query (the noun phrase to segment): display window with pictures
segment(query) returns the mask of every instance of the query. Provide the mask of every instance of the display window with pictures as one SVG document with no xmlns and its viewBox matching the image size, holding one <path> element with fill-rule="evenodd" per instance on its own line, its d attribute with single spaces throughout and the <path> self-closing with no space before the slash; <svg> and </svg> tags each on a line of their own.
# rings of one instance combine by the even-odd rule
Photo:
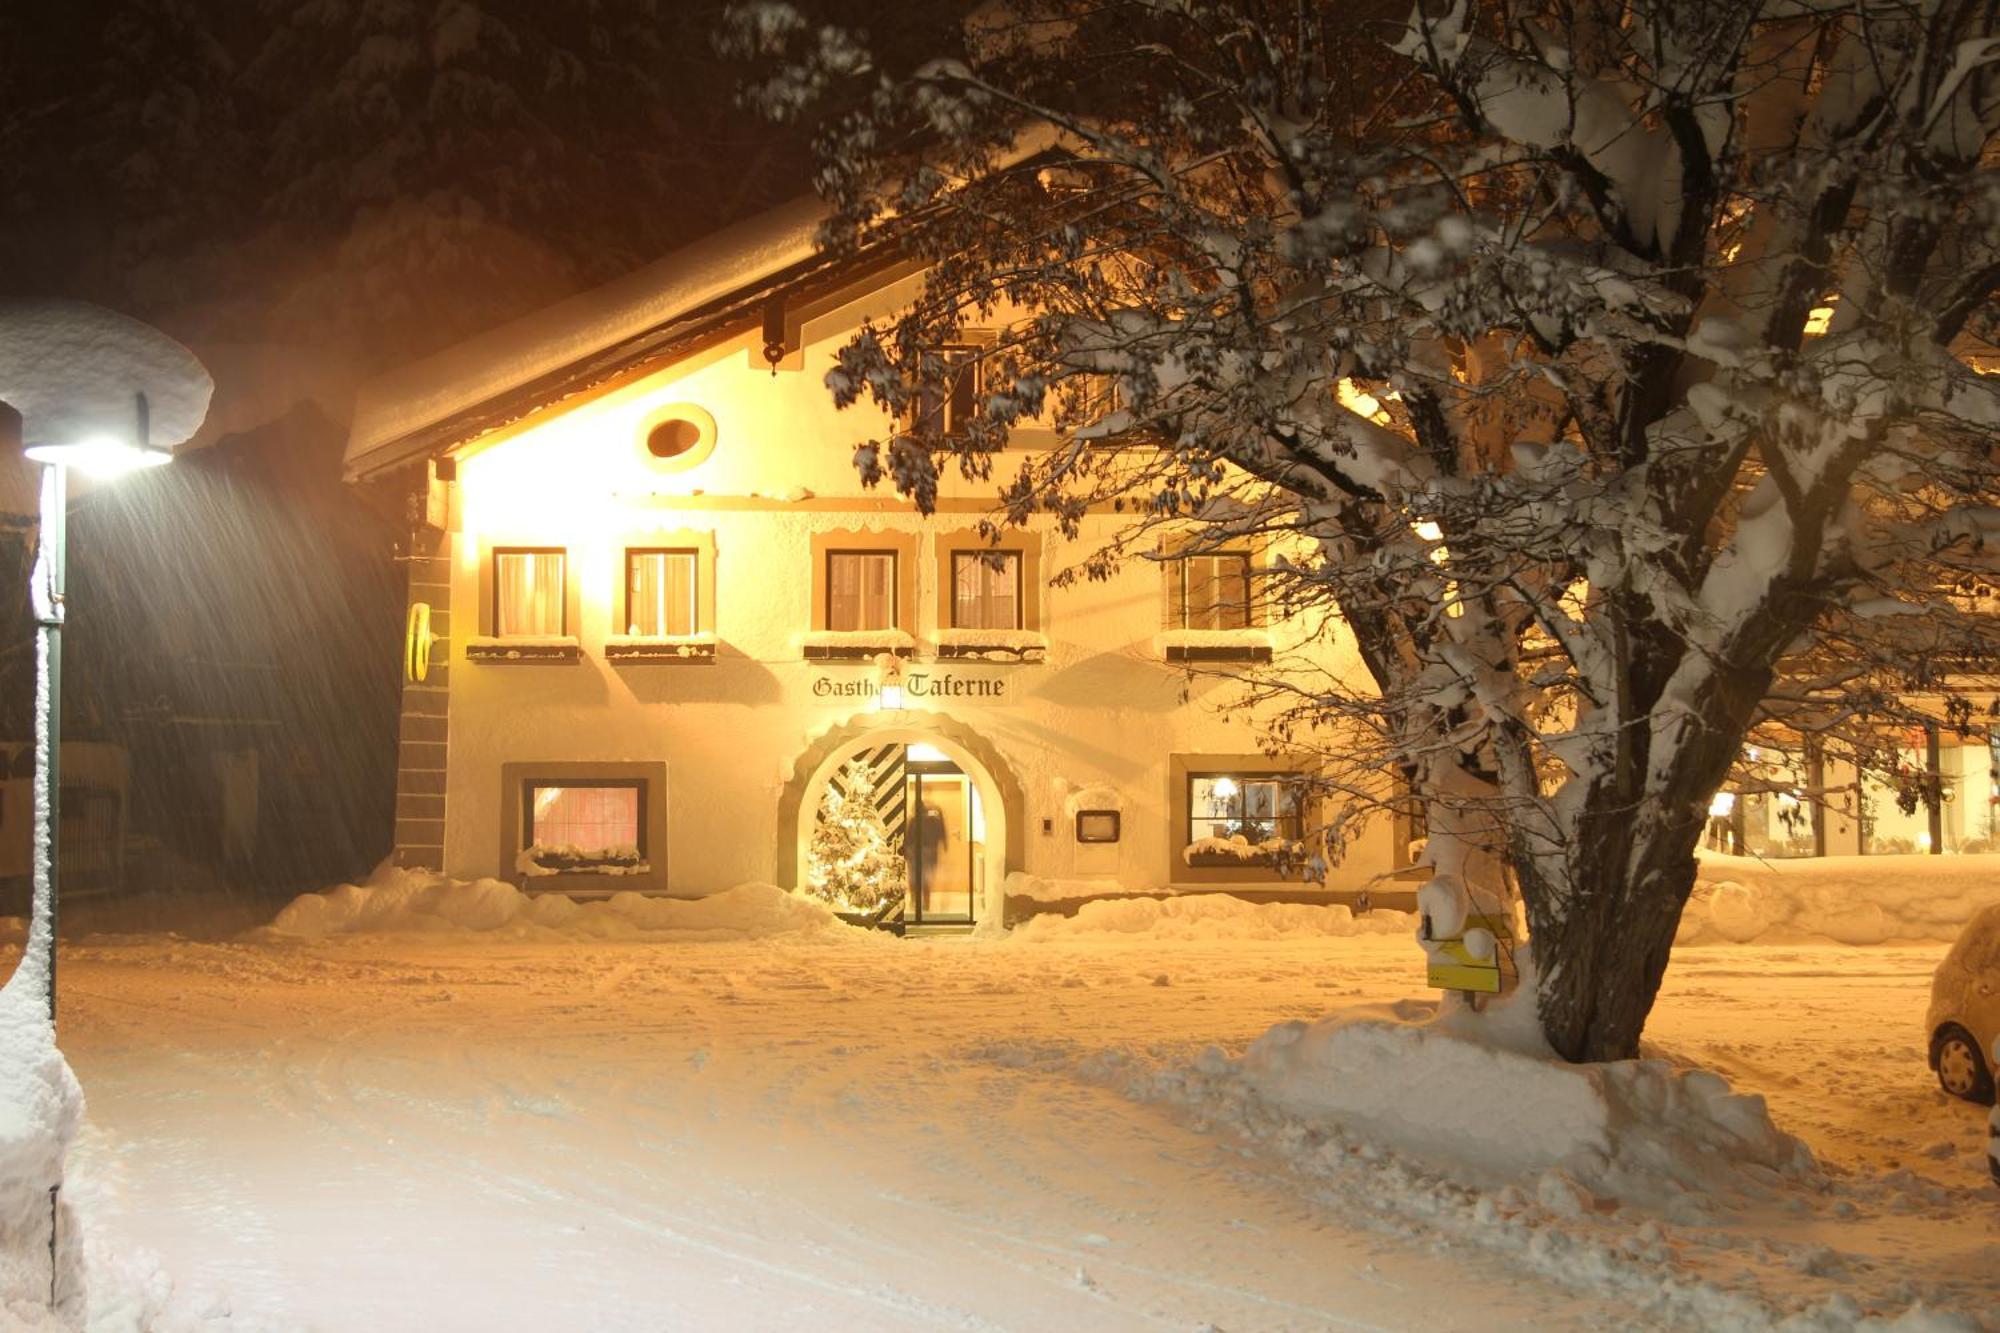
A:
<svg viewBox="0 0 2000 1333">
<path fill-rule="evenodd" d="M 1265 881 L 1281 878 L 1285 851 L 1303 845 L 1312 836 L 1313 786 L 1308 769 L 1285 758 L 1260 755 L 1185 754 L 1171 756 L 1170 827 L 1175 850 L 1175 878 L 1194 882 Z"/>
</svg>

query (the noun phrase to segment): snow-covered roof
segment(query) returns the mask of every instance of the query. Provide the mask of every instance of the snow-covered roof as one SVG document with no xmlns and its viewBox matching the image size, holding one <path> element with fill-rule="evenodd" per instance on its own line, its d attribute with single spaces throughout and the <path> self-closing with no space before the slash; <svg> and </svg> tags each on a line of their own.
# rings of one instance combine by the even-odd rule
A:
<svg viewBox="0 0 2000 1333">
<path fill-rule="evenodd" d="M 647 337 L 729 297 L 778 278 L 818 257 L 817 230 L 827 211 L 819 200 L 808 197 L 720 230 L 627 275 L 365 382 L 358 391 L 345 461 L 350 476 L 365 474 L 421 453 L 406 446 L 458 443 L 458 439 L 434 438 L 440 425 L 537 381 L 561 381 L 566 372 L 600 362 L 604 354 Z M 463 439 L 501 422 L 468 423 Z M 552 385 L 549 395 L 524 410 L 546 405 L 565 392 Z"/>
</svg>

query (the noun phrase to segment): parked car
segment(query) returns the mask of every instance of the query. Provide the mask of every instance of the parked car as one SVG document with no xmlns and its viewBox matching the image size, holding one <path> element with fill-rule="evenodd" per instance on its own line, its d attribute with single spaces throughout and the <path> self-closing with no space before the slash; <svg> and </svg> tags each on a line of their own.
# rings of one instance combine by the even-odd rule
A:
<svg viewBox="0 0 2000 1333">
<path fill-rule="evenodd" d="M 1974 1102 L 1991 1103 L 1995 1100 L 1994 1065 L 1988 1062 L 2000 1037 L 2000 903 L 1976 913 L 1936 970 L 1926 1028 L 1929 1038 L 1929 1062 L 1945 1091 Z"/>
</svg>

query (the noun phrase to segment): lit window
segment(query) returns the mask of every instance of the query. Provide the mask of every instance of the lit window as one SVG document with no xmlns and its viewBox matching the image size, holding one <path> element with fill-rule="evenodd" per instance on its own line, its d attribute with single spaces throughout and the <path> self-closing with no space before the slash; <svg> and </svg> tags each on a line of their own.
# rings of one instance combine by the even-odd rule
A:
<svg viewBox="0 0 2000 1333">
<path fill-rule="evenodd" d="M 627 633 L 636 636 L 687 636 L 697 631 L 697 552 L 687 549 L 633 550 L 627 552 Z"/>
<path fill-rule="evenodd" d="M 494 553 L 494 581 L 493 634 L 498 637 L 560 636 L 566 633 L 565 580 L 565 552 L 559 549 L 496 549 Z"/>
<path fill-rule="evenodd" d="M 834 551 L 827 553 L 827 629 L 837 631 L 889 630 L 896 627 L 897 607 L 897 553 L 890 551 Z"/>
<path fill-rule="evenodd" d="M 952 553 L 952 624 L 953 628 L 1012 630 L 1021 628 L 1022 600 L 1020 555 L 1016 552 L 997 551 L 973 552 L 961 551 Z"/>
<path fill-rule="evenodd" d="M 1209 838 L 1228 842 L 1239 838 L 1253 848 L 1274 840 L 1297 841 L 1302 835 L 1300 789 L 1296 780 L 1284 775 L 1251 775 L 1220 773 L 1196 773 L 1189 776 L 1188 827 L 1186 841 L 1190 846 Z"/>
<path fill-rule="evenodd" d="M 524 783 L 523 820 L 523 869 L 532 874 L 552 872 L 586 873 L 625 870 L 644 865 L 646 857 L 646 790 L 643 782 L 577 780 L 547 783 L 530 780 Z"/>
<path fill-rule="evenodd" d="M 1171 606 L 1170 626 L 1174 628 L 1197 629 L 1239 629 L 1250 624 L 1250 556 L 1240 552 L 1219 552 L 1176 557 L 1170 574 Z"/>
</svg>

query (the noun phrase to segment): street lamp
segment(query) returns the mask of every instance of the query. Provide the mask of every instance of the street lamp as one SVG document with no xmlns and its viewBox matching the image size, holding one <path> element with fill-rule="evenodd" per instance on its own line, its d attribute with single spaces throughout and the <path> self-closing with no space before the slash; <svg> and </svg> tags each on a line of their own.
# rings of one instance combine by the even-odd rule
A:
<svg viewBox="0 0 2000 1333">
<path fill-rule="evenodd" d="M 192 437 L 206 416 L 213 383 L 199 361 L 184 346 L 146 324 L 91 304 L 71 301 L 0 303 L 0 399 L 19 416 L 21 453 L 40 467 L 38 537 L 30 591 L 36 630 L 32 923 L 21 967 L 40 969 L 51 1026 L 56 1014 L 56 937 L 59 873 L 61 631 L 65 616 L 67 489 L 71 470 L 102 483 L 170 461 L 169 445 Z"/>
<path fill-rule="evenodd" d="M 61 1084 L 75 1085 L 54 1043 L 59 852 L 61 631 L 65 616 L 67 473 L 106 481 L 171 460 L 168 446 L 191 437 L 206 417 L 213 384 L 204 368 L 188 349 L 147 325 L 94 305 L 71 301 L 0 302 L 0 401 L 18 421 L 21 453 L 40 467 L 39 524 L 30 592 L 36 627 L 36 655 L 31 926 L 21 962 L 0 993 L 0 1004 L 21 996 L 39 978 L 46 1008 L 46 1042 Z M 61 1142 L 48 1192 L 50 1215 L 50 1309 L 58 1306 Z"/>
<path fill-rule="evenodd" d="M 66 610 L 67 501 L 68 473 L 73 469 L 92 479 L 107 481 L 170 461 L 172 453 L 150 446 L 147 396 L 141 391 L 134 394 L 134 428 L 126 439 L 100 432 L 79 440 L 34 442 L 27 434 L 28 420 L 23 418 L 23 456 L 41 465 L 37 550 L 31 578 L 31 601 L 36 627 L 35 755 L 33 859 L 35 884 L 34 931 L 45 929 L 43 963 L 48 1016 L 53 1025 L 56 1015 L 56 937 L 59 901 L 60 736 L 61 724 L 61 632 Z"/>
</svg>

